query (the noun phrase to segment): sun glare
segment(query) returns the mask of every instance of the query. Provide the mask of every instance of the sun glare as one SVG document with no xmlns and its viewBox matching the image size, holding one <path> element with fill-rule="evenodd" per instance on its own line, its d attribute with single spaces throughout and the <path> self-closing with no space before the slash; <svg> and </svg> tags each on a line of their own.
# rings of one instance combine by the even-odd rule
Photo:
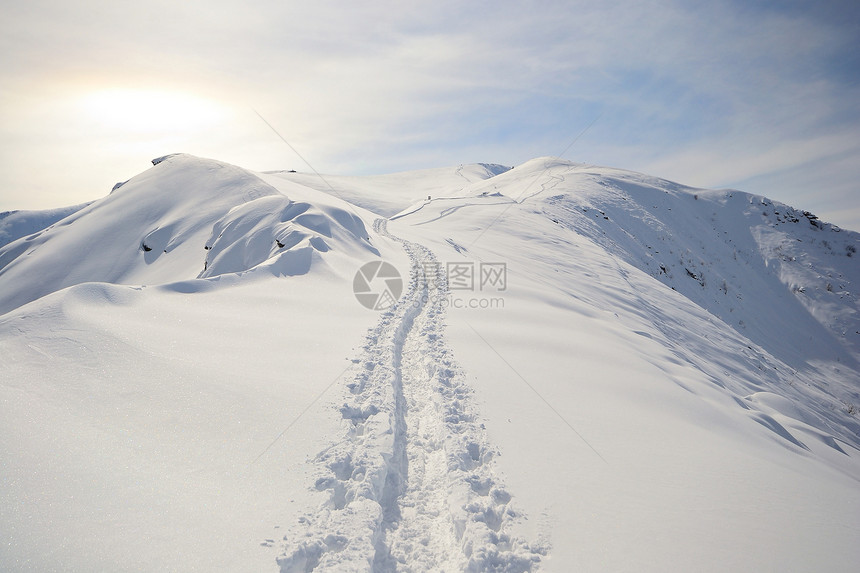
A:
<svg viewBox="0 0 860 573">
<path fill-rule="evenodd" d="M 107 128 L 138 133 L 154 133 L 201 128 L 215 123 L 226 115 L 225 108 L 212 101 L 185 93 L 154 90 L 113 89 L 90 93 L 83 98 L 83 106 L 90 118 Z"/>
</svg>

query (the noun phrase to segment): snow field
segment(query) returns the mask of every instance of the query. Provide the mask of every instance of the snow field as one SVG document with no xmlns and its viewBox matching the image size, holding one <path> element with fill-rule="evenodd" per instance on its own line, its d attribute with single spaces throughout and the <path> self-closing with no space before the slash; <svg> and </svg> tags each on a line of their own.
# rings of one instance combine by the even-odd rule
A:
<svg viewBox="0 0 860 573">
<path fill-rule="evenodd" d="M 476 165 L 366 178 L 318 177 L 293 173 L 256 174 L 218 162 L 174 154 L 105 197 L 58 220 L 55 213 L 19 215 L 11 232 L 28 231 L 0 249 L 0 567 L 5 571 L 275 571 L 479 571 L 854 570 L 860 555 L 860 460 L 860 307 L 852 289 L 860 283 L 859 234 L 837 229 L 805 212 L 743 192 L 699 190 L 625 171 L 543 158 L 513 168 Z M 352 295 L 354 273 L 366 262 L 391 262 L 409 282 L 401 300 L 383 312 L 368 312 Z M 506 289 L 458 290 L 445 273 L 448 262 L 506 265 Z M 451 306 L 455 298 L 500 299 L 502 305 Z"/>
</svg>

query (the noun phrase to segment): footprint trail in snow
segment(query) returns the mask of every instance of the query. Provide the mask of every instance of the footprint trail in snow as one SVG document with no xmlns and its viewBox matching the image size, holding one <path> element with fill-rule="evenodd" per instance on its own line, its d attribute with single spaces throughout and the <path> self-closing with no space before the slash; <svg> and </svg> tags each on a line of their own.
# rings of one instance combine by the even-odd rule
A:
<svg viewBox="0 0 860 573">
<path fill-rule="evenodd" d="M 286 546 L 278 560 L 282 573 L 321 571 L 532 571 L 538 566 L 546 547 L 527 543 L 505 532 L 519 515 L 511 506 L 511 497 L 495 475 L 490 461 L 495 454 L 471 404 L 471 392 L 444 341 L 444 297 L 447 291 L 446 275 L 430 249 L 390 234 L 383 218 L 373 224 L 378 233 L 401 244 L 412 262 L 408 290 L 395 305 L 383 312 L 377 325 L 369 333 L 349 385 L 351 400 L 340 408 L 347 434 L 342 439 L 319 454 L 314 461 L 320 471 L 314 487 L 328 496 L 317 512 L 304 516 L 286 539 Z"/>
</svg>

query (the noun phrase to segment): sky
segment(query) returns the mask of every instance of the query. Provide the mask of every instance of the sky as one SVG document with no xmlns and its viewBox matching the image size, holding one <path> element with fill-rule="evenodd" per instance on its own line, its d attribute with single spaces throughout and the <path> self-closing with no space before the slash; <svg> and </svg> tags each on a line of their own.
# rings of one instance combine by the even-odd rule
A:
<svg viewBox="0 0 860 573">
<path fill-rule="evenodd" d="M 539 156 L 559 156 L 572 161 L 630 169 L 698 187 L 739 189 L 783 201 L 845 228 L 860 231 L 860 5 L 856 0 L 594 1 L 329 1 L 101 1 L 32 0 L 4 5 L 0 22 L 0 211 L 68 206 L 106 196 L 113 185 L 147 169 L 152 158 L 178 151 L 218 159 L 254 170 L 293 169 L 343 175 L 364 175 L 481 162 L 515 165 Z M 289 147 L 266 125 L 261 116 L 289 143 Z"/>
</svg>

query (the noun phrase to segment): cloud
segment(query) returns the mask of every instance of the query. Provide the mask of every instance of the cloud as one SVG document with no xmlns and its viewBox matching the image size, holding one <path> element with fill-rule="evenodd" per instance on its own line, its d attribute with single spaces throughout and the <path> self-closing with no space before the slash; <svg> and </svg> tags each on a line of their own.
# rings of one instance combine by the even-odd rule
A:
<svg viewBox="0 0 860 573">
<path fill-rule="evenodd" d="M 515 164 L 535 156 L 559 153 L 590 121 L 601 118 L 569 152 L 571 159 L 637 169 L 695 184 L 725 181 L 761 181 L 801 163 L 814 172 L 826 164 L 847 178 L 855 174 L 833 158 L 855 152 L 860 133 L 857 8 L 848 2 L 768 2 L 622 1 L 610 3 L 558 1 L 536 2 L 284 2 L 76 2 L 35 0 L 10 6 L 0 30 L 0 70 L 6 90 L 0 96 L 0 144 L 12 154 L 0 160 L 0 200 L 38 178 L 25 166 L 44 163 L 43 155 L 65 163 L 83 155 L 123 168 L 142 161 L 131 153 L 183 151 L 213 156 L 253 168 L 302 167 L 251 110 L 256 108 L 320 171 L 361 174 L 482 160 Z M 233 111 L 221 124 L 148 141 L 130 133 L 127 144 L 99 136 L 62 114 L 74 94 L 112 88 L 171 90 L 212 101 Z M 104 187 L 115 172 L 90 185 Z"/>
</svg>

